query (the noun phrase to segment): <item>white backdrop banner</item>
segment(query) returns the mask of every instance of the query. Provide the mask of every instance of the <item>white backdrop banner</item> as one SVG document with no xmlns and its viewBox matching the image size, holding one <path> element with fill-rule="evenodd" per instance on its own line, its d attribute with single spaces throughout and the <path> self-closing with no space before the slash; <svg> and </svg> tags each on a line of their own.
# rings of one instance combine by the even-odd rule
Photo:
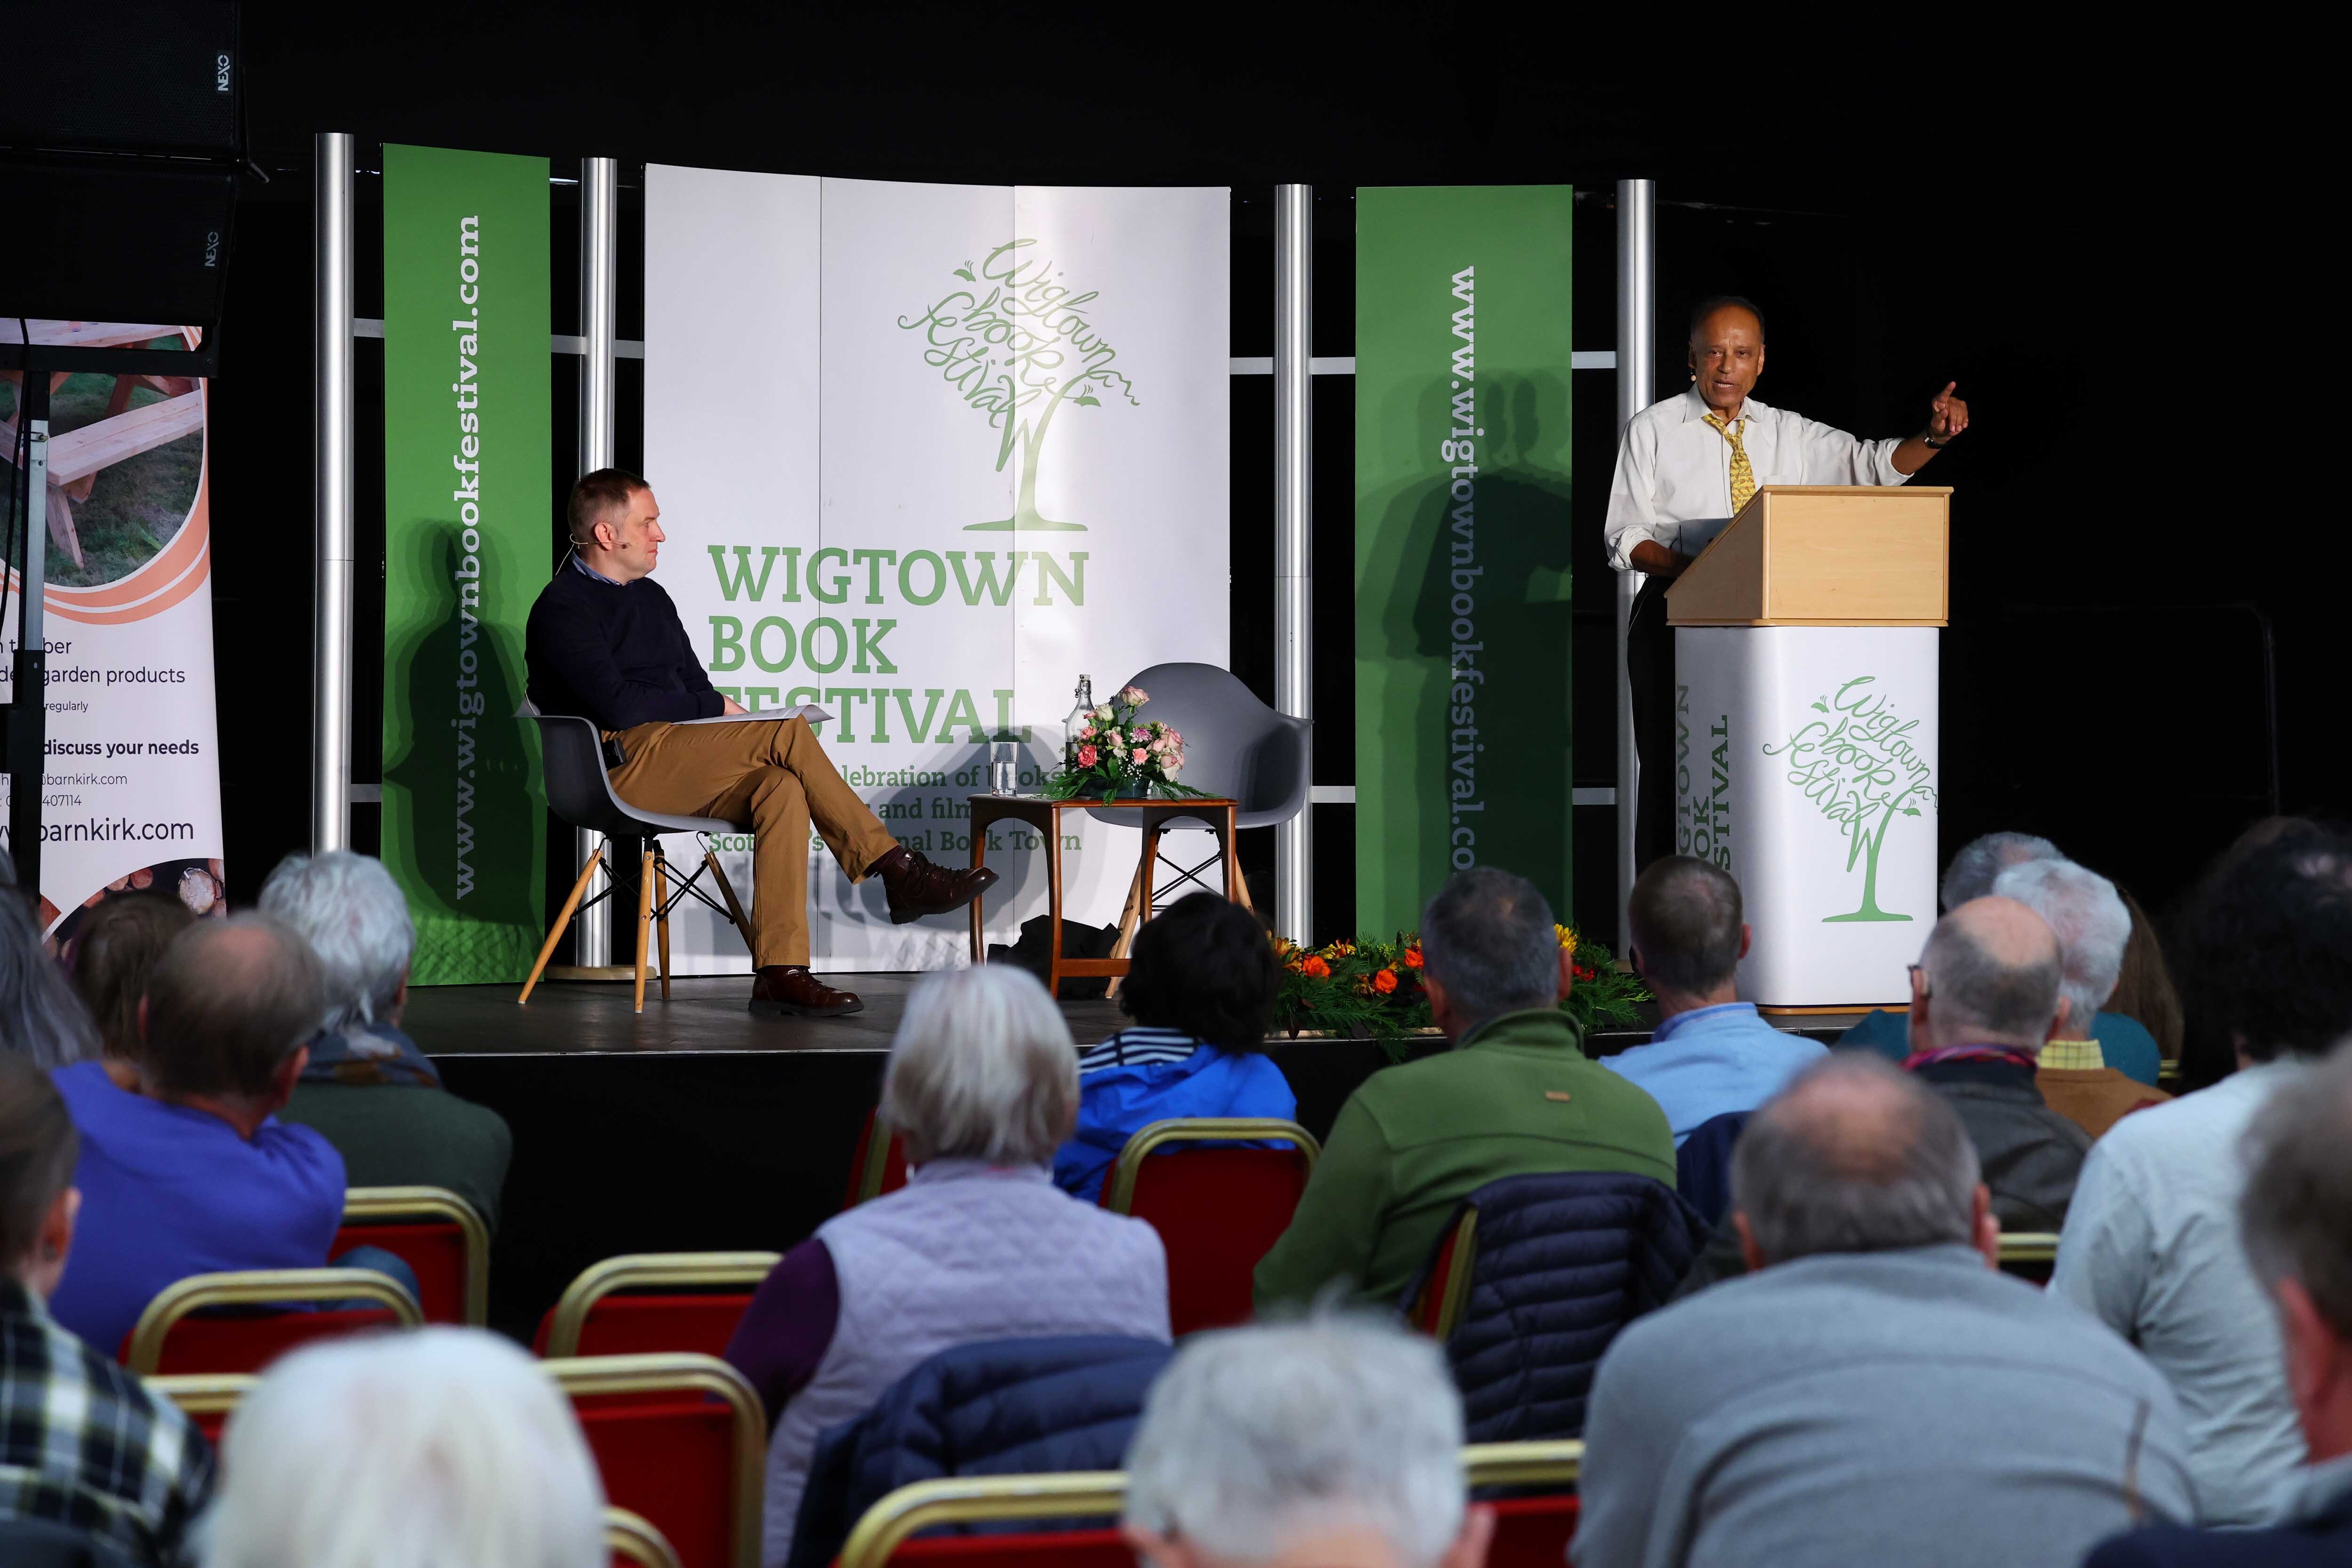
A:
<svg viewBox="0 0 2352 1568">
<path fill-rule="evenodd" d="M 660 574 L 718 687 L 752 709 L 816 702 L 835 716 L 818 731 L 839 770 L 905 844 L 947 864 L 969 859 L 967 797 L 986 789 L 992 746 L 1016 747 L 1027 789 L 1055 764 L 1082 672 L 1102 697 L 1157 661 L 1227 662 L 1229 193 L 1225 190 L 955 186 L 824 179 L 656 165 L 647 177 L 646 463 L 667 537 Z M 854 888 L 813 839 L 814 954 L 819 968 L 923 969 L 963 963 L 969 939 L 963 912 L 893 927 L 877 882 Z M 1136 831 L 1088 821 L 1064 843 L 1068 918 L 1113 924 L 1139 852 Z M 982 906 L 992 942 L 1045 910 L 1044 847 L 1032 831 L 993 827 L 987 858 L 1003 878 Z M 750 957 L 724 921 L 689 904 L 672 923 L 679 973 L 741 972 Z M 721 860 L 749 899 L 749 838 L 721 841 Z M 699 859 L 685 840 L 667 847 L 673 861 Z"/>
</svg>

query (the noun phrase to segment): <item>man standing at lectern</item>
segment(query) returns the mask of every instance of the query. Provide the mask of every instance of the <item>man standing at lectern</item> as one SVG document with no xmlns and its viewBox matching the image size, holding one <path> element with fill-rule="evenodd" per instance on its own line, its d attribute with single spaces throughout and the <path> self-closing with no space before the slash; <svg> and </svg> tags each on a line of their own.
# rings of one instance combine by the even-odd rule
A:
<svg viewBox="0 0 2352 1568">
<path fill-rule="evenodd" d="M 585 716 L 604 733 L 609 781 L 622 801 L 643 811 L 750 821 L 755 834 L 752 1012 L 828 1017 L 861 1010 L 857 995 L 825 985 L 811 974 L 806 882 L 811 825 L 854 881 L 880 878 L 894 923 L 961 908 L 997 879 L 994 871 L 939 867 L 899 845 L 838 774 L 804 718 L 718 724 L 684 723 L 747 711 L 713 688 L 668 595 L 649 579 L 664 538 L 655 495 L 640 478 L 613 468 L 586 474 L 575 484 L 567 507 L 572 552 L 533 605 L 527 623 L 528 696 L 542 713 Z"/>
<path fill-rule="evenodd" d="M 1606 521 L 1605 544 L 1613 569 L 1648 574 L 1631 613 L 1627 654 L 1634 736 L 1641 770 L 1635 835 L 1635 869 L 1676 851 L 1673 789 L 1675 741 L 1674 639 L 1666 620 L 1665 589 L 1763 486 L 1901 485 L 1968 426 L 1968 409 L 1951 383 L 1933 400 L 1927 426 L 1915 436 L 1867 441 L 1755 400 L 1750 395 L 1766 363 L 1766 331 L 1760 310 L 1743 298 L 1726 296 L 1705 300 L 1692 313 L 1688 347 L 1691 388 L 1633 416 L 1622 438 Z"/>
</svg>

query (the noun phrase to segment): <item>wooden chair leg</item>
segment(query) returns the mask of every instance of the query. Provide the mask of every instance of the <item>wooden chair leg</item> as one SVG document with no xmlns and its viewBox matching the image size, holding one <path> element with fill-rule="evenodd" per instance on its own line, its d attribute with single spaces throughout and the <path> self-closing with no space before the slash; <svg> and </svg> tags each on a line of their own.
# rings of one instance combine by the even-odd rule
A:
<svg viewBox="0 0 2352 1568">
<path fill-rule="evenodd" d="M 1129 955 L 1135 932 L 1139 924 L 1145 863 L 1139 858 L 1132 877 L 1118 924 L 1118 934 L 1109 955 L 1114 959 L 1124 959 Z M 1113 976 L 1109 983 L 1106 997 L 1116 999 L 1119 993 L 1125 976 Z"/>
<path fill-rule="evenodd" d="M 657 849 L 653 862 L 656 886 L 655 907 L 658 933 L 658 953 L 661 997 L 666 1003 L 670 997 L 671 964 L 668 916 L 669 887 L 666 858 Z"/>
<path fill-rule="evenodd" d="M 604 857 L 604 847 L 601 842 L 591 855 L 554 921 L 518 1000 L 519 1005 L 526 1003 L 548 963 L 562 934 L 572 919 L 589 883 Z"/>
<path fill-rule="evenodd" d="M 650 840 L 646 840 L 641 850 L 641 867 L 636 928 L 634 1011 L 642 1014 L 647 969 L 649 931 L 654 887 L 654 858 Z"/>
<path fill-rule="evenodd" d="M 730 913 L 730 919 L 750 949 L 754 947 L 752 931 L 730 879 L 713 853 L 706 849 L 705 863 L 712 874 Z"/>
</svg>

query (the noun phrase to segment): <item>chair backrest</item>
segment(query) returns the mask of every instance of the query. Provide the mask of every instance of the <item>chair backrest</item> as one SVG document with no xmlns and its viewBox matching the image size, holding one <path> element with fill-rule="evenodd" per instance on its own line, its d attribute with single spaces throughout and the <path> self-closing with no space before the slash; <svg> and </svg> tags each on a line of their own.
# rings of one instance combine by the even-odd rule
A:
<svg viewBox="0 0 2352 1568">
<path fill-rule="evenodd" d="M 1268 708 L 1232 672 L 1215 665 L 1176 662 L 1153 666 L 1135 675 L 1129 683 L 1144 689 L 1151 700 L 1139 717 L 1166 722 L 1184 734 L 1187 765 L 1180 782 L 1204 793 L 1235 799 L 1237 826 L 1262 826 L 1290 819 L 1305 805 L 1309 784 L 1311 723 Z"/>
<path fill-rule="evenodd" d="M 1574 1489 L 1580 1479 L 1584 1446 L 1580 1439 L 1474 1445 L 1462 1451 L 1466 1479 L 1471 1489 L 1507 1487 L 1513 1494 L 1489 1501 L 1496 1515 L 1496 1528 L 1486 1560 L 1487 1568 L 1560 1568 L 1580 1515 L 1580 1500 Z M 1547 1488 L 1540 1495 L 1525 1495 L 1526 1488 Z"/>
<path fill-rule="evenodd" d="M 642 1516 L 624 1508 L 609 1507 L 604 1510 L 606 1547 L 612 1557 L 612 1568 L 684 1568 L 677 1553 L 657 1528 Z"/>
<path fill-rule="evenodd" d="M 718 1358 L 697 1354 L 645 1354 L 550 1359 L 540 1364 L 569 1396 L 602 1476 L 608 1503 L 644 1516 L 667 1538 L 683 1568 L 759 1568 L 762 1475 L 768 1433 L 759 1398 L 738 1372 Z"/>
<path fill-rule="evenodd" d="M 925 1480 L 898 1489 L 866 1510 L 848 1536 L 838 1559 L 839 1568 L 884 1568 L 885 1564 L 943 1560 L 1043 1568 L 1132 1568 L 1133 1554 L 1116 1530 L 908 1541 L 918 1531 L 936 1526 L 1001 1521 L 1080 1520 L 1118 1516 L 1123 1505 L 1127 1480 L 1122 1471 L 963 1478 Z"/>
<path fill-rule="evenodd" d="M 1526 1173 L 1488 1183 L 1464 1198 L 1399 1304 L 1402 1310 L 1427 1312 L 1428 1293 L 1444 1262 L 1446 1283 L 1438 1290 L 1444 1349 L 1464 1396 L 1468 1435 L 1480 1442 L 1578 1436 L 1593 1373 L 1601 1355 L 1625 1323 L 1666 1301 L 1699 1252 L 1709 1228 L 1675 1190 L 1649 1177 L 1617 1172 Z M 1475 1226 L 1464 1233 L 1461 1222 L 1475 1211 Z M 1453 1284 L 1466 1273 L 1466 1289 Z"/>
<path fill-rule="evenodd" d="M 353 1247 L 372 1244 L 399 1256 L 411 1266 L 418 1280 L 418 1303 L 427 1322 L 479 1326 L 488 1322 L 489 1238 L 487 1224 L 464 1198 L 446 1189 L 425 1186 L 353 1188 L 347 1191 L 343 1223 L 329 1256 L 338 1257 Z"/>
<path fill-rule="evenodd" d="M 846 1208 L 906 1185 L 908 1167 L 902 1136 L 879 1121 L 878 1108 L 868 1111 L 861 1131 L 845 1192 L 843 1207 Z"/>
<path fill-rule="evenodd" d="M 593 1264 L 578 1275 L 542 1320 L 533 1348 L 536 1354 L 557 1357 L 596 1356 L 677 1352 L 721 1356 L 753 1292 L 782 1258 L 772 1251 L 620 1255 Z"/>
<path fill-rule="evenodd" d="M 1677 1151 L 1677 1190 L 1711 1226 L 1720 1223 L 1729 1205 L 1729 1177 L 1732 1151 L 1752 1111 L 1724 1112 L 1703 1122 L 1691 1131 Z"/>
<path fill-rule="evenodd" d="M 785 1568 L 826 1568 L 870 1506 L 916 1479 L 1099 1470 L 1122 1463 L 1149 1391 L 1173 1354 L 1167 1342 L 1113 1334 L 999 1340 L 952 1347 L 927 1358 L 885 1390 L 864 1415 L 824 1433 L 814 1453 Z M 999 1533 L 984 1525 L 955 1527 L 957 1532 Z"/>
<path fill-rule="evenodd" d="M 219 1444 L 228 1419 L 241 1401 L 260 1380 L 252 1373 L 155 1374 L 143 1380 L 152 1393 L 174 1404 L 215 1448 Z"/>
<path fill-rule="evenodd" d="M 542 778 L 548 806 L 556 816 L 573 826 L 620 837 L 635 837 L 636 830 L 617 812 L 604 767 L 602 736 L 592 721 L 576 716 L 531 712 L 518 713 L 518 717 L 536 726 L 541 741 Z"/>
<path fill-rule="evenodd" d="M 422 1311 L 407 1289 L 386 1276 L 367 1269 L 320 1268 L 226 1272 L 192 1276 L 167 1287 L 151 1301 L 125 1340 L 119 1359 L 134 1373 L 256 1373 L 294 1346 L 366 1329 L 423 1324 Z M 230 1307 L 264 1309 L 249 1314 L 192 1316 Z M 373 1304 L 357 1310 L 341 1305 L 355 1300 Z"/>
<path fill-rule="evenodd" d="M 1258 1262 L 1287 1226 L 1320 1152 L 1317 1140 L 1296 1122 L 1273 1119 L 1174 1119 L 1148 1124 L 1129 1138 L 1103 1189 L 1102 1205 L 1146 1220 L 1159 1232 L 1167 1254 L 1172 1333 L 1177 1335 L 1247 1321 L 1252 1313 L 1253 1273 Z"/>
<path fill-rule="evenodd" d="M 2001 1270 L 2039 1286 L 2046 1286 L 2053 1269 L 2060 1238 L 2056 1233 L 2021 1232 L 2000 1236 L 1999 1247 L 1999 1260 Z"/>
</svg>

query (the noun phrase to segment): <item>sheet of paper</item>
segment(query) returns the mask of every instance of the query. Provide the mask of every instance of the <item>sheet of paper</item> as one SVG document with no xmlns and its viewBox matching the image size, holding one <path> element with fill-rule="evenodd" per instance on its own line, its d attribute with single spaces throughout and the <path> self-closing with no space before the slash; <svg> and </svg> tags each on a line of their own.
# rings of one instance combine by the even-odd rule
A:
<svg viewBox="0 0 2352 1568">
<path fill-rule="evenodd" d="M 816 704 L 801 704 L 783 708 L 765 708 L 743 713 L 728 714 L 681 721 L 689 724 L 716 724 L 767 721 L 786 721 L 795 718 L 803 718 L 813 725 L 829 721 L 833 716 Z"/>
</svg>

